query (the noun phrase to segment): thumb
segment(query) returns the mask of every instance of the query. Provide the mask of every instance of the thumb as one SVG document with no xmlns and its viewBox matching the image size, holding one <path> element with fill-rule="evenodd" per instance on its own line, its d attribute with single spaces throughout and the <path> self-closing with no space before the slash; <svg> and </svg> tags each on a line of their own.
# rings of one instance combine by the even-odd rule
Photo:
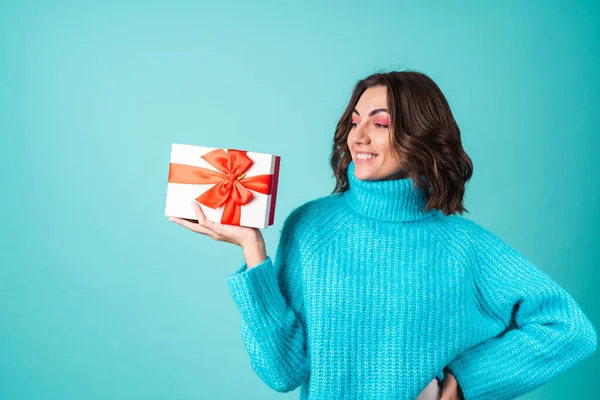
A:
<svg viewBox="0 0 600 400">
<path fill-rule="evenodd" d="M 202 210 L 199 204 L 196 200 L 194 200 L 190 203 L 192 203 L 198 222 L 199 225 L 203 226 L 203 227 L 211 230 L 216 233 L 219 233 L 219 228 L 218 228 L 216 223 L 207 219 Z"/>
</svg>

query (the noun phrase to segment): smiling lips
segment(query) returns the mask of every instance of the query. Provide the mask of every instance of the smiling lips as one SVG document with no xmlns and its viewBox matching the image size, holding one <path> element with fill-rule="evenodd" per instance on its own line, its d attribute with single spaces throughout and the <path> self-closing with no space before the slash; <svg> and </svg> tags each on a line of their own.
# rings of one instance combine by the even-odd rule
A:
<svg viewBox="0 0 600 400">
<path fill-rule="evenodd" d="M 359 152 L 361 153 L 356 153 L 356 158 L 357 162 L 367 162 L 372 160 L 377 157 L 377 155 L 373 153 Z"/>
</svg>

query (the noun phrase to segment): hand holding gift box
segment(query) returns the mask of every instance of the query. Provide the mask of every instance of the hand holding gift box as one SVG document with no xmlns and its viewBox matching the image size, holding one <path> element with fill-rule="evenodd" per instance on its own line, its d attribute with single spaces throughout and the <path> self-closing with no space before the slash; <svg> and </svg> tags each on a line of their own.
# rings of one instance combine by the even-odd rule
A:
<svg viewBox="0 0 600 400">
<path fill-rule="evenodd" d="M 272 154 L 249 152 L 242 150 L 215 148 L 173 143 L 171 150 L 171 156 L 168 179 L 167 196 L 165 212 L 166 216 L 197 220 L 192 201 L 197 201 L 208 220 L 225 224 L 261 228 L 274 224 L 274 218 L 279 171 L 280 157 Z"/>
</svg>

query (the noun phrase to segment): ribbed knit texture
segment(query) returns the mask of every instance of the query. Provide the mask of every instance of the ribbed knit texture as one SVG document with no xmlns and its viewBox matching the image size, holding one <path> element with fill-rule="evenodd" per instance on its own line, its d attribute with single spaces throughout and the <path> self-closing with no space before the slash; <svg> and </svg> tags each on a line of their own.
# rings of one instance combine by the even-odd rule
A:
<svg viewBox="0 0 600 400">
<path fill-rule="evenodd" d="M 445 216 L 438 210 L 424 211 L 426 196 L 410 178 L 385 181 L 365 181 L 355 178 L 353 161 L 348 168 L 350 188 L 345 192 L 312 200 L 294 209 L 284 222 L 275 258 L 269 257 L 256 267 L 247 269 L 246 262 L 226 279 L 241 316 L 241 334 L 252 367 L 260 379 L 277 392 L 287 392 L 300 387 L 300 398 L 313 400 L 356 399 L 399 399 L 414 400 L 434 377 L 443 378 L 444 366 L 454 374 L 467 400 L 511 399 L 542 385 L 593 353 L 598 345 L 596 331 L 573 297 L 539 268 L 494 234 L 472 221 L 457 215 Z"/>
</svg>

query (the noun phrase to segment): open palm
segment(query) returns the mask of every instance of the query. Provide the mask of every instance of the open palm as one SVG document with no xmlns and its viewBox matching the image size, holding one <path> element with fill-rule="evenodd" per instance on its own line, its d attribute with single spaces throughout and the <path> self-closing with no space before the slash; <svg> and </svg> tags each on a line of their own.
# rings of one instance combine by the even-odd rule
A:
<svg viewBox="0 0 600 400">
<path fill-rule="evenodd" d="M 248 243 L 258 240 L 262 235 L 260 229 L 256 228 L 224 224 L 208 220 L 205 216 L 201 208 L 197 202 L 193 201 L 194 208 L 198 221 L 197 223 L 183 218 L 169 217 L 169 220 L 185 227 L 195 232 L 206 235 L 215 240 L 227 242 L 243 247 Z"/>
</svg>

